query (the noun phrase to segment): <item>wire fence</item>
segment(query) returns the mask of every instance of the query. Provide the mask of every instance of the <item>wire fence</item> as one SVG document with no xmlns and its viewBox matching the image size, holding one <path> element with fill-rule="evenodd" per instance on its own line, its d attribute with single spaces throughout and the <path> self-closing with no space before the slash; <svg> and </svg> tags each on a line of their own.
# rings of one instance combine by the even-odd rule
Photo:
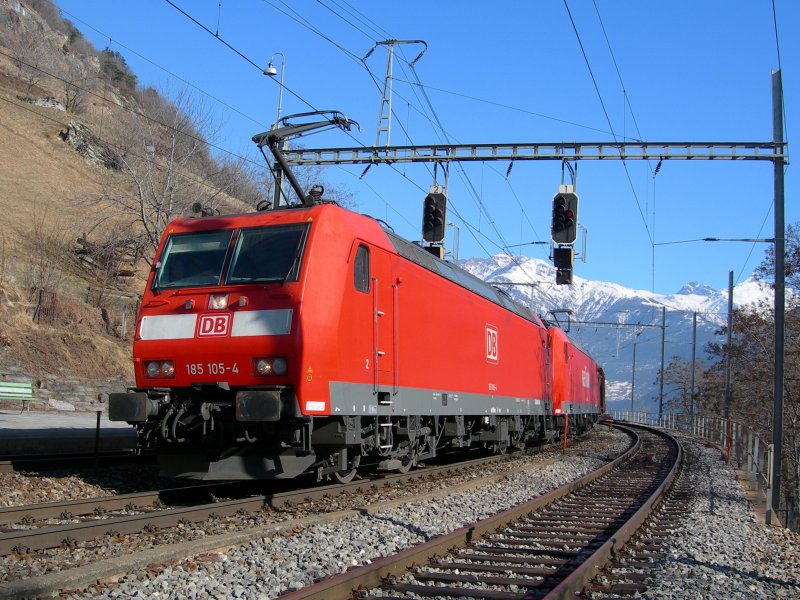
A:
<svg viewBox="0 0 800 600">
<path fill-rule="evenodd" d="M 89 305 L 98 309 L 107 334 L 123 339 L 127 339 L 132 332 L 140 306 L 140 298 L 136 295 L 122 294 L 117 291 L 99 288 L 89 287 L 83 300 Z M 35 304 L 32 320 L 38 324 L 57 325 L 62 321 L 65 316 L 59 302 L 59 296 L 57 292 L 41 289 L 33 291 L 33 300 Z"/>
<path fill-rule="evenodd" d="M 37 289 L 35 293 L 36 306 L 34 310 L 33 321 L 38 324 L 47 324 L 51 325 L 56 322 L 58 314 L 58 309 L 57 294 L 52 291 L 41 289 Z"/>
<path fill-rule="evenodd" d="M 128 335 L 139 311 L 140 305 L 140 300 L 139 296 L 124 295 L 101 288 L 87 287 L 86 303 L 100 309 L 102 318 L 105 324 L 107 333 L 125 339 Z"/>
<path fill-rule="evenodd" d="M 773 518 L 771 476 L 773 444 L 764 442 L 752 429 L 728 419 L 700 415 L 674 414 L 662 414 L 643 412 L 614 410 L 611 416 L 615 419 L 644 424 L 689 434 L 706 440 L 719 446 L 723 451 L 728 462 L 735 461 L 738 467 L 746 471 L 751 489 L 755 492 L 755 506 L 764 506 L 766 523 L 770 525 Z M 784 525 L 792 529 L 796 527 L 792 498 L 787 498 L 787 512 Z"/>
</svg>

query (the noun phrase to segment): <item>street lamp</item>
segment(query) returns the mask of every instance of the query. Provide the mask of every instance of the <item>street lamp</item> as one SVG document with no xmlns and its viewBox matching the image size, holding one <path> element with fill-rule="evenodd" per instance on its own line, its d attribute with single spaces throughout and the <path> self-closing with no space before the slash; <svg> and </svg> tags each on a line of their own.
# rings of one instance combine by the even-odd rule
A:
<svg viewBox="0 0 800 600">
<path fill-rule="evenodd" d="M 285 57 L 283 53 L 279 52 L 275 52 L 270 58 L 268 65 L 263 72 L 266 75 L 273 78 L 278 74 L 278 70 L 275 68 L 273 60 L 276 56 L 280 56 L 281 62 L 279 85 L 279 95 L 277 109 L 277 117 L 272 129 L 276 129 L 279 127 L 282 107 L 283 82 L 285 71 Z M 273 199 L 273 208 L 280 207 L 281 199 L 283 195 L 283 173 L 279 165 L 275 164 L 275 185 Z M 281 150 L 285 149 L 286 140 L 281 141 Z"/>
<path fill-rule="evenodd" d="M 283 82 L 285 71 L 285 56 L 280 52 L 275 52 L 270 58 L 268 66 L 264 69 L 263 73 L 268 76 L 273 77 L 278 76 L 278 71 L 274 65 L 273 59 L 279 55 L 281 60 L 280 65 L 281 65 L 279 83 L 279 96 L 277 108 L 277 116 L 274 128 L 277 128 L 280 120 L 282 105 Z"/>
</svg>

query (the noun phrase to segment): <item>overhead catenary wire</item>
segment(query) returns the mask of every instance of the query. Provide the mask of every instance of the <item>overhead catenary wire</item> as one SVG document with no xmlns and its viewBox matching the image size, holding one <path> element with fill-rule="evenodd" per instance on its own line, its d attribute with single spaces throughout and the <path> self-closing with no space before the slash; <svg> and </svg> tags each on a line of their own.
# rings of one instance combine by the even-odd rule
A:
<svg viewBox="0 0 800 600">
<path fill-rule="evenodd" d="M 685 244 L 687 243 L 704 242 L 741 242 L 764 243 L 774 243 L 774 238 L 726 238 L 707 237 L 703 238 L 700 238 L 684 240 L 661 242 L 654 244 L 655 246 Z"/>
<path fill-rule="evenodd" d="M 736 283 L 740 282 L 752 254 L 756 247 L 755 241 L 751 246 L 751 247 L 739 273 L 736 280 Z M 758 232 L 757 237 L 759 237 L 764 229 L 774 206 L 774 198 L 766 213 Z"/>
<path fill-rule="evenodd" d="M 199 27 L 208 33 L 240 57 L 259 71 L 263 73 L 264 68 L 258 64 L 220 36 L 216 34 L 187 12 L 174 3 L 172 0 L 163 0 L 168 4 L 174 8 L 188 19 L 194 23 Z M 315 106 L 292 89 L 284 84 L 276 82 L 278 85 L 282 85 L 283 89 L 308 107 L 315 111 L 319 110 Z"/>
<path fill-rule="evenodd" d="M 393 80 L 413 86 L 428 89 L 503 108 L 585 129 L 599 133 L 610 134 L 611 132 L 605 130 L 540 113 L 494 101 L 430 85 L 415 81 L 393 77 Z M 373 42 L 377 42 L 379 37 L 393 38 L 392 34 L 367 17 L 361 12 L 348 4 L 351 9 L 347 11 L 366 26 L 372 28 L 378 37 L 372 36 L 348 19 L 334 11 L 321 0 L 317 0 L 318 3 L 335 14 L 341 19 Z M 624 138 L 634 141 L 641 141 L 640 138 Z M 332 0 L 335 5 L 342 6 L 336 0 Z M 404 53 L 401 48 L 401 56 Z"/>
<path fill-rule="evenodd" d="M 317 4 L 323 7 L 330 12 L 335 16 L 343 21 L 372 41 L 376 43 L 377 39 L 366 32 L 360 27 L 356 25 L 351 21 L 335 10 L 327 4 L 322 0 L 316 0 Z"/>
<path fill-rule="evenodd" d="M 201 143 L 243 161 L 259 167 L 263 166 L 262 162 L 257 162 L 206 140 L 205 139 L 187 132 L 179 130 L 175 127 L 161 121 L 142 112 L 126 107 L 119 107 L 135 116 L 142 118 L 154 124 L 164 127 L 165 129 L 184 136 L 188 139 Z M 0 50 L 0 55 L 13 59 L 19 63 L 36 70 L 63 83 L 69 83 L 77 89 L 105 102 L 114 106 L 118 106 L 116 103 L 102 95 L 73 83 L 58 75 L 49 72 L 37 66 L 20 59 Z"/>
<path fill-rule="evenodd" d="M 624 97 L 624 101 L 630 111 L 636 130 L 638 140 L 643 140 L 642 135 L 627 93 L 627 89 L 625 85 L 612 47 L 599 10 L 596 0 L 593 0 L 593 4 L 600 24 L 603 35 L 610 53 L 615 70 L 617 74 Z M 649 165 L 649 160 L 647 164 Z"/>
<path fill-rule="evenodd" d="M 563 0 L 569 19 L 571 23 L 584 59 L 608 125 L 615 142 L 619 142 L 604 102 L 596 79 L 593 72 L 589 59 L 582 42 L 580 34 L 569 7 L 567 0 Z M 648 237 L 652 246 L 654 240 L 644 214 L 627 166 L 627 161 L 622 161 L 627 178 Z"/>
<path fill-rule="evenodd" d="M 612 132 L 600 128 L 537 112 L 507 104 L 479 97 L 465 93 L 446 89 L 439 87 L 413 81 L 405 80 L 395 77 L 393 80 L 413 86 L 418 86 L 425 89 L 442 93 L 509 110 L 552 121 L 603 134 L 612 134 Z M 643 141 L 640 139 L 627 136 L 618 136 L 622 139 L 633 141 Z"/>
<path fill-rule="evenodd" d="M 94 26 L 71 13 L 61 9 L 62 14 L 69 16 L 71 20 L 79 23 L 112 41 L 112 43 L 122 48 L 152 65 L 183 84 L 188 86 L 221 105 L 258 125 L 262 127 L 268 127 L 269 125 L 231 105 L 177 74 L 167 69 L 158 63 L 127 45 L 112 37 L 107 33 L 98 29 Z"/>
<path fill-rule="evenodd" d="M 270 0 L 261 0 L 285 15 L 307 28 L 314 33 L 330 43 L 343 52 L 352 59 L 357 60 L 356 55 L 312 25 L 309 21 L 299 15 L 284 2 L 278 1 L 285 6 L 287 6 L 287 10 L 283 10 Z M 488 251 L 483 245 L 475 236 L 476 229 L 465 220 L 451 202 L 451 207 L 455 215 L 465 224 L 475 240 L 488 256 L 490 255 Z M 434 120 L 439 130 L 446 136 L 446 132 L 441 122 L 435 114 L 432 104 L 422 88 L 429 108 L 434 116 Z M 501 244 L 498 245 L 500 249 L 504 248 L 507 244 L 488 213 L 484 207 L 481 209 L 486 213 L 488 218 L 494 227 L 496 235 L 500 238 Z M 470 188 L 474 198 L 481 204 L 480 199 L 466 174 L 460 173 Z M 367 66 L 364 60 L 359 60 L 372 79 L 375 85 L 380 88 L 376 77 Z M 418 80 L 414 67 L 408 63 L 415 77 Z M 408 132 L 404 130 L 408 138 L 410 139 Z M 392 168 L 399 173 L 394 166 Z M 397 116 L 394 115 L 397 121 Z"/>
<path fill-rule="evenodd" d="M 47 120 L 62 126 L 68 126 L 68 124 L 36 110 L 31 106 L 11 100 L 0 96 L 0 100 L 7 103 L 32 113 L 43 119 Z M 199 177 L 190 171 L 185 171 L 180 175 L 191 182 L 205 187 L 213 191 L 215 195 L 224 191 L 223 187 L 213 185 L 209 180 Z M 154 158 L 150 156 L 143 155 L 135 151 L 125 148 L 126 153 L 139 159 L 146 161 L 155 166 L 163 167 L 166 165 L 158 161 Z M 118 150 L 122 149 L 115 143 L 105 139 L 101 136 L 96 136 L 99 141 Z"/>
<path fill-rule="evenodd" d="M 286 5 L 286 3 L 278 0 L 282 4 L 287 7 L 287 11 L 277 7 L 274 3 L 269 0 L 262 0 L 262 1 L 278 10 L 282 13 L 308 29 L 330 43 L 343 52 L 352 59 L 357 58 L 355 54 L 341 45 L 312 25 L 308 20 L 301 16 L 295 11 Z M 413 73 L 415 78 L 420 85 L 427 104 L 433 115 L 433 122 L 441 133 L 447 138 L 447 134 L 441 122 L 435 114 L 433 106 L 420 81 L 413 66 L 410 62 L 406 61 L 409 65 Z M 482 206 L 482 203 L 470 180 L 463 171 L 463 167 L 459 166 L 460 174 L 466 183 L 477 202 Z M 507 244 L 483 205 L 482 207 L 483 211 L 494 228 L 496 233 L 502 242 L 499 246 L 502 250 Z M 361 63 L 367 71 L 377 88 L 381 88 L 377 80 L 377 76 L 373 74 L 362 58 Z M 459 219 L 467 225 L 470 232 L 474 234 L 475 229 L 468 224 L 460 215 L 455 208 L 453 211 Z M 338 16 L 369 38 L 370 36 L 360 28 L 357 27 L 348 20 L 337 13 Z M 396 121 L 401 123 L 401 127 L 409 140 L 411 135 L 402 127 L 402 122 L 393 111 L 393 115 Z M 327 10 L 332 10 L 328 6 L 321 2 Z M 484 247 L 479 243 L 480 246 L 486 251 Z"/>
</svg>

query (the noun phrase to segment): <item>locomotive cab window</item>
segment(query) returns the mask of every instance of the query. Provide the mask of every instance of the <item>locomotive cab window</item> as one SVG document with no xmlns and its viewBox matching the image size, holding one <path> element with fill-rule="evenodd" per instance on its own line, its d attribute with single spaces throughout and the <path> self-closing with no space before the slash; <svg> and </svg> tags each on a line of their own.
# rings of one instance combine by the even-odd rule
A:
<svg viewBox="0 0 800 600">
<path fill-rule="evenodd" d="M 366 293 L 370 293 L 370 257 L 369 248 L 364 245 L 359 245 L 354 262 L 354 283 L 356 290 Z"/>
<path fill-rule="evenodd" d="M 299 274 L 308 228 L 306 224 L 299 225 L 273 226 L 258 228 L 242 229 L 237 239 L 226 283 L 232 284 L 277 281 L 297 281 Z"/>
<path fill-rule="evenodd" d="M 171 235 L 157 264 L 157 273 L 154 282 L 154 288 L 172 288 L 217 285 L 220 279 L 228 247 L 232 234 L 230 230 Z"/>
</svg>

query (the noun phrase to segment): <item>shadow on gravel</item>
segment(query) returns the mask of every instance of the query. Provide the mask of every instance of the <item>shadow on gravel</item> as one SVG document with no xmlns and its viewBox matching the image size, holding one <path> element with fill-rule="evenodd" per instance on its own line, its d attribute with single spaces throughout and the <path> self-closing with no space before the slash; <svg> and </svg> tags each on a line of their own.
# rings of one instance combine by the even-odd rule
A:
<svg viewBox="0 0 800 600">
<path fill-rule="evenodd" d="M 788 578 L 786 579 L 780 579 L 763 576 L 752 570 L 742 570 L 705 561 L 701 561 L 693 558 L 684 557 L 677 560 L 676 562 L 690 566 L 702 567 L 729 577 L 734 576 L 776 586 L 795 586 L 800 585 L 800 580 Z"/>
</svg>

